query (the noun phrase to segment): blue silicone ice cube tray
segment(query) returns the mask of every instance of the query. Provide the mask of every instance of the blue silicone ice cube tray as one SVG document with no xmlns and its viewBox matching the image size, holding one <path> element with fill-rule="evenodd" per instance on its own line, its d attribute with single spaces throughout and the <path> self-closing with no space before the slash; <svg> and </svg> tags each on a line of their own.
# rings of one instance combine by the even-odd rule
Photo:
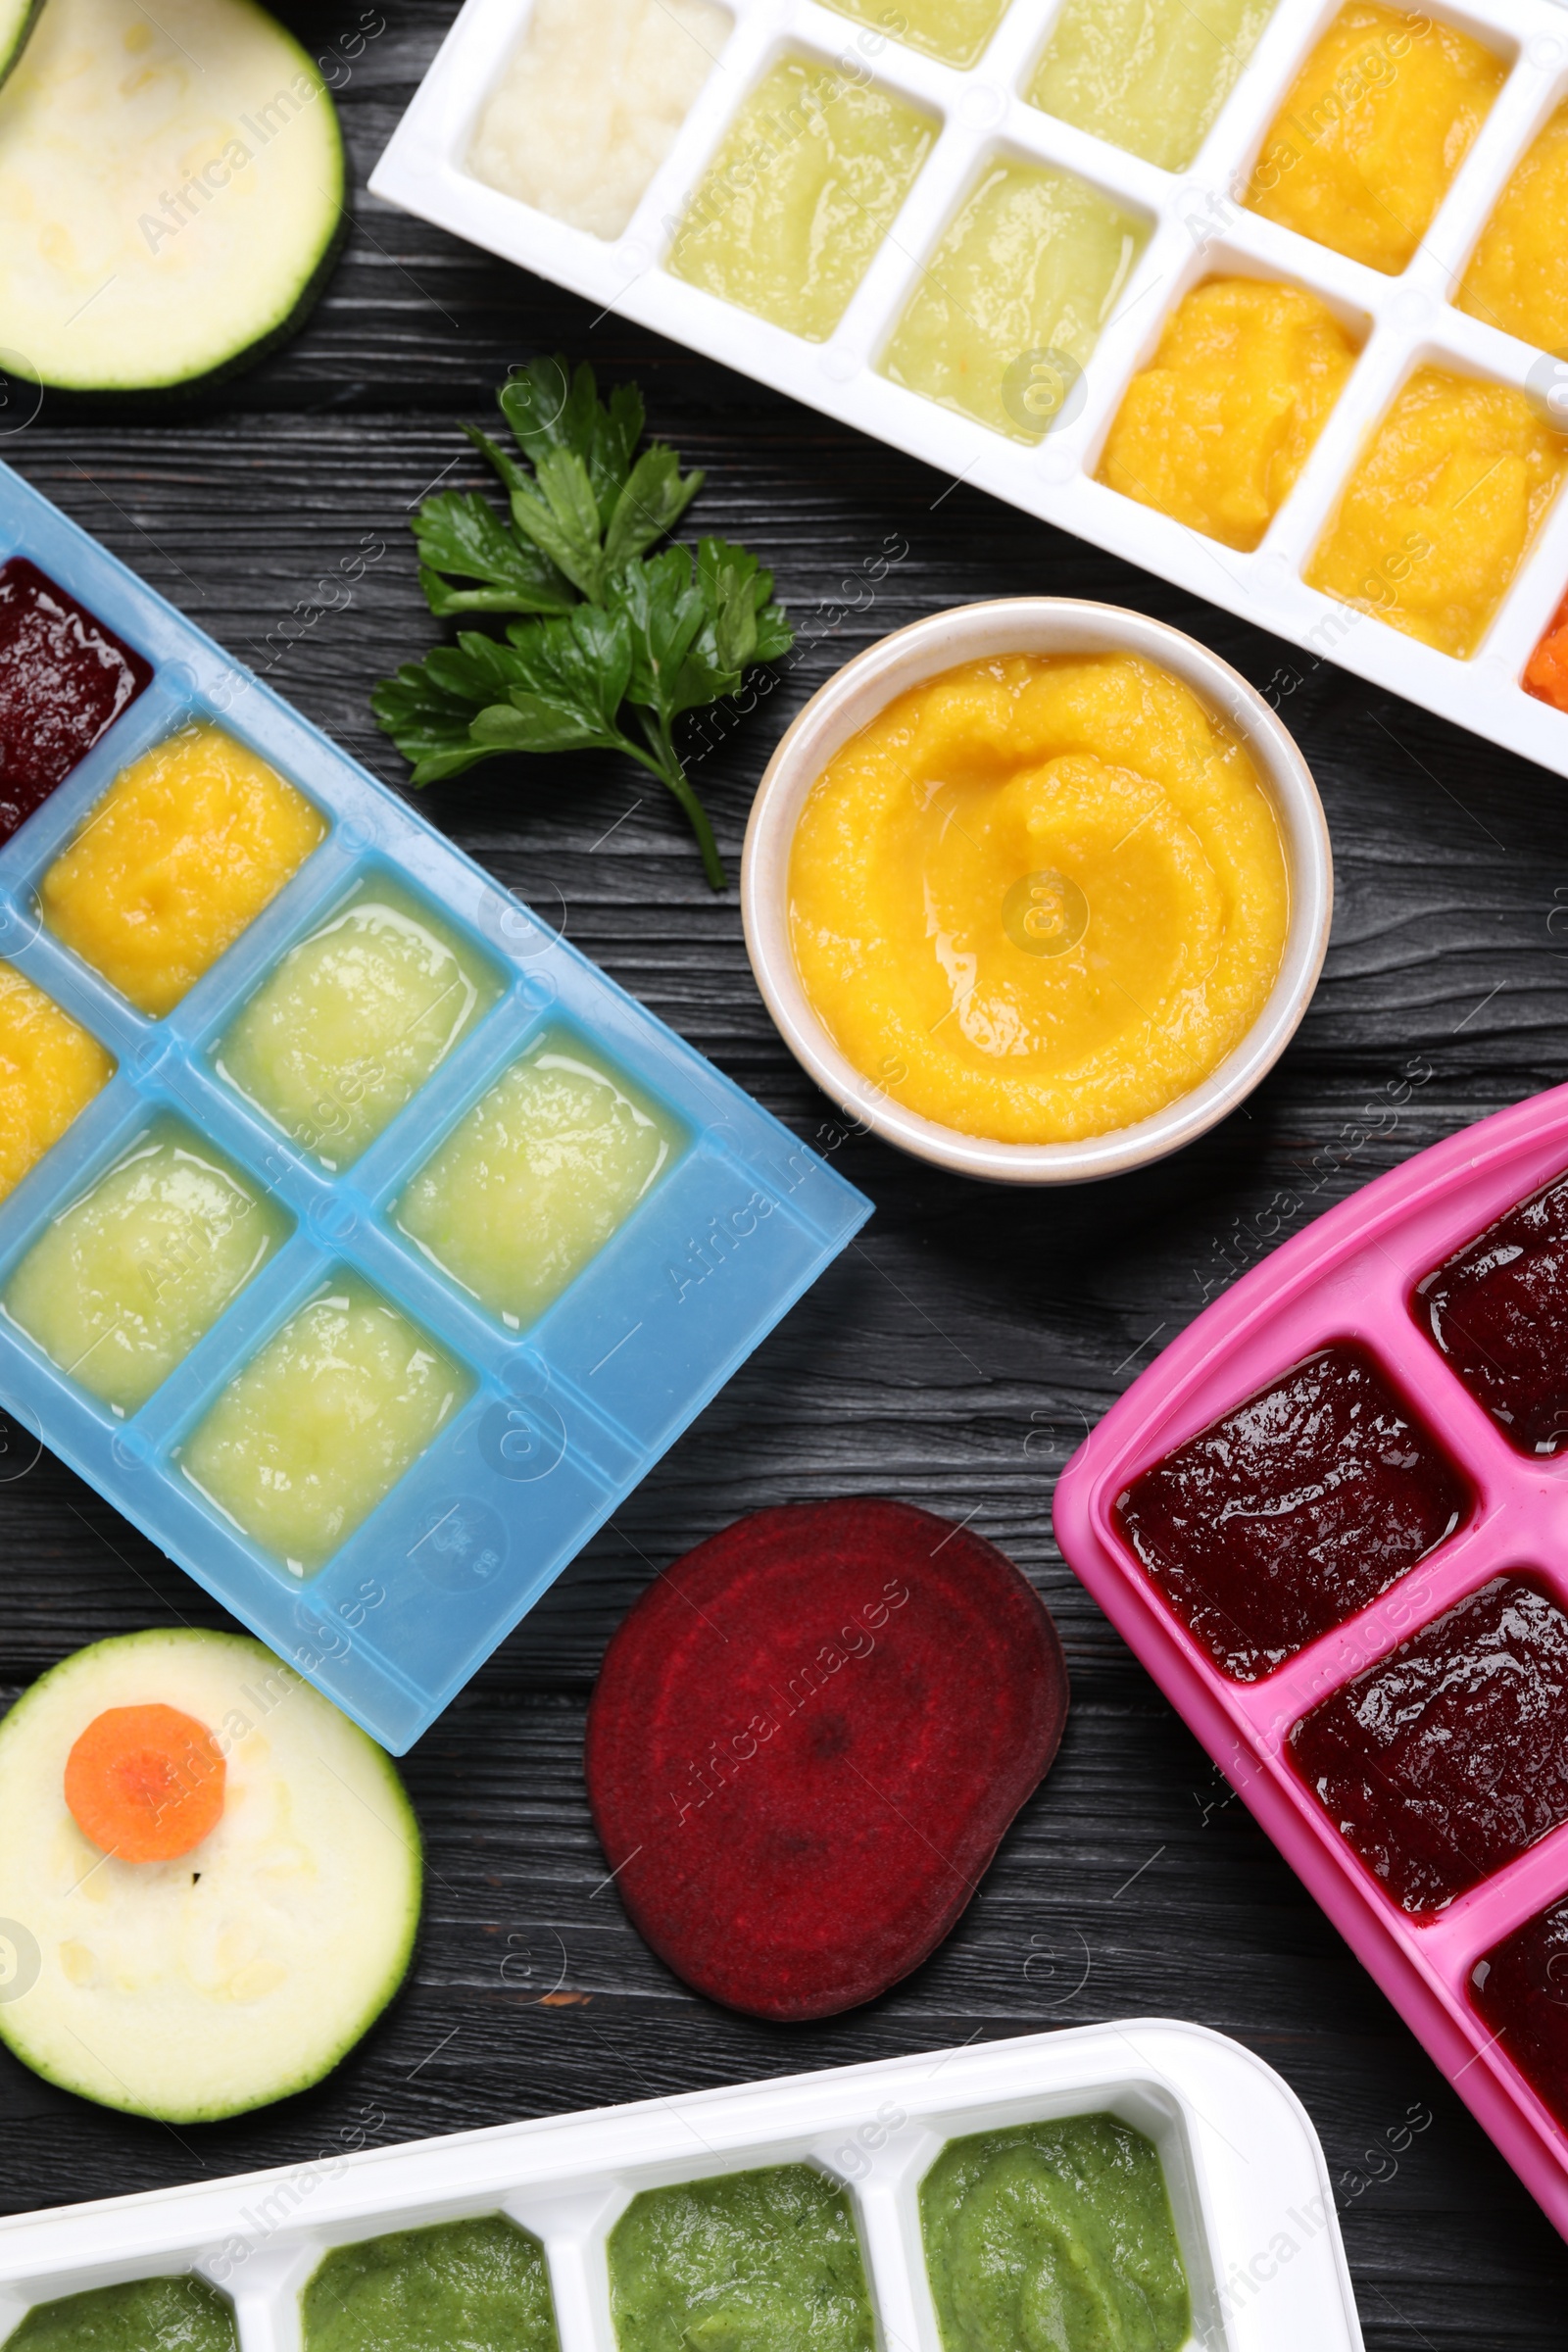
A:
<svg viewBox="0 0 1568 2352">
<path fill-rule="evenodd" d="M 395 1754 L 407 1748 L 861 1224 L 871 1205 L 809 1150 L 14 473 L 0 466 L 0 560 L 24 555 L 153 664 L 154 681 L 0 853 L 0 953 L 104 1044 L 119 1064 L 115 1076 L 0 1207 L 0 1291 L 38 1237 L 158 1122 L 173 1113 L 258 1183 L 292 1219 L 291 1235 L 138 1411 L 119 1418 L 0 1313 L 0 1401 L 230 1610 Z M 314 802 L 328 830 L 295 876 L 166 1018 L 147 1019 L 41 921 L 39 881 L 124 765 L 192 718 L 212 717 Z M 474 1385 L 461 1409 L 318 1573 L 302 1577 L 252 1541 L 182 1474 L 180 1449 L 215 1399 L 301 1305 L 344 1274 L 358 1274 L 463 1364 Z M 686 1144 L 608 1243 L 531 1327 L 512 1330 L 407 1242 L 389 1213 L 405 1184 L 486 1090 L 545 1032 L 575 1038 L 679 1122 Z M 282 956 L 365 881 L 381 875 L 423 898 L 497 972 L 500 998 L 346 1173 L 334 1174 L 227 1085 L 214 1063 L 217 1042 Z"/>
</svg>

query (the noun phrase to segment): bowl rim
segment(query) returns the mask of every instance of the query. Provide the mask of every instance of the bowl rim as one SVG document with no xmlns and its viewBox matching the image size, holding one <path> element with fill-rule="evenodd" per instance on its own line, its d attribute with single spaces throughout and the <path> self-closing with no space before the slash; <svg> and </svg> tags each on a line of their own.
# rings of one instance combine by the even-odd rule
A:
<svg viewBox="0 0 1568 2352">
<path fill-rule="evenodd" d="M 768 1012 L 795 1057 L 853 1124 L 936 1166 L 991 1181 L 1036 1185 L 1099 1180 L 1149 1164 L 1199 1138 L 1236 1108 L 1276 1063 L 1306 1011 L 1326 955 L 1333 907 L 1332 851 L 1326 818 L 1308 764 L 1276 711 L 1249 681 L 1210 649 L 1169 624 L 1127 608 L 1078 599 L 1025 596 L 982 601 L 931 613 L 873 642 L 824 681 L 789 725 L 764 769 L 750 813 L 743 849 L 740 895 L 747 953 Z M 797 971 L 788 926 L 788 857 L 804 800 L 827 761 L 900 694 L 948 668 L 997 653 L 1133 652 L 1170 670 L 1246 739 L 1276 811 L 1289 871 L 1290 913 L 1280 968 L 1268 997 L 1249 1031 L 1199 1087 L 1135 1124 L 1070 1143 L 1015 1144 L 964 1133 L 906 1108 L 843 1054 L 808 1001 Z"/>
</svg>

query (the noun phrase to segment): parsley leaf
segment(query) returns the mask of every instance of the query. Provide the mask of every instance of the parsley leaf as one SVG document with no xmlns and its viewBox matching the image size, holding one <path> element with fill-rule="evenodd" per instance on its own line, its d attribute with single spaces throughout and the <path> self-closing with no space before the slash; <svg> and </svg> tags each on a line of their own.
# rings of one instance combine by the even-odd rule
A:
<svg viewBox="0 0 1568 2352">
<path fill-rule="evenodd" d="M 675 453 L 663 444 L 654 444 L 640 457 L 619 493 L 607 521 L 604 550 L 605 574 L 608 578 L 669 533 L 705 480 L 701 470 L 682 477 Z"/>
<path fill-rule="evenodd" d="M 611 582 L 610 603 L 626 627 L 634 658 L 627 690 L 630 701 L 663 715 L 674 715 L 676 683 L 693 645 L 708 616 L 703 595 L 693 582 L 693 564 L 688 551 L 677 547 L 626 568 Z"/>
<path fill-rule="evenodd" d="M 446 493 L 425 500 L 413 523 L 420 565 L 419 580 L 433 612 L 440 616 L 472 612 L 564 612 L 573 601 L 570 584 L 533 543 L 520 539 L 504 525 L 487 500 L 475 493 Z M 473 588 L 456 588 L 440 576 L 444 573 L 484 584 Z"/>
<path fill-rule="evenodd" d="M 442 780 L 501 753 L 612 749 L 641 763 L 664 783 L 692 823 L 713 888 L 726 880 L 708 818 L 687 775 L 674 735 L 681 714 L 739 692 L 748 667 L 785 655 L 794 633 L 756 556 L 715 538 L 651 553 L 673 530 L 703 483 L 701 471 L 682 474 L 675 452 L 656 441 L 637 454 L 646 421 L 642 397 L 628 385 L 601 401 L 591 368 L 538 358 L 512 371 L 497 400 L 518 455 L 470 424 L 464 427 L 507 492 L 506 517 L 478 492 L 443 492 L 424 499 L 414 521 L 421 589 L 438 618 L 514 614 L 501 639 L 470 628 L 382 682 L 371 697 L 373 713 L 411 762 L 416 787 Z"/>
<path fill-rule="evenodd" d="M 487 704 L 471 721 L 474 739 L 496 750 L 548 752 L 592 748 L 627 748 L 614 719 L 626 691 L 632 665 L 631 637 L 622 618 L 583 604 L 565 617 L 525 630 L 514 626 L 497 664 L 505 680 L 505 698 Z"/>
<path fill-rule="evenodd" d="M 462 773 L 489 755 L 486 747 L 474 743 L 469 733 L 474 708 L 471 696 L 444 689 L 430 673 L 428 663 L 402 665 L 395 678 L 384 680 L 372 694 L 371 707 L 378 723 L 395 739 L 401 752 L 413 764 L 412 782 L 419 788 Z"/>
</svg>

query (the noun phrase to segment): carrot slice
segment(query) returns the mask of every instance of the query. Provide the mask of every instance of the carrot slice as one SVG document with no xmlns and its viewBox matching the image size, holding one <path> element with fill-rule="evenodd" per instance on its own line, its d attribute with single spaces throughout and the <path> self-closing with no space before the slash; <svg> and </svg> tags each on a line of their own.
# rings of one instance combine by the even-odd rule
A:
<svg viewBox="0 0 1568 2352">
<path fill-rule="evenodd" d="M 110 1709 L 98 1715 L 75 1741 L 67 1762 L 63 1785 L 68 1807 L 85 1835 L 108 1854 L 135 1863 L 172 1859 L 191 1850 L 214 1830 L 224 1808 L 225 1761 L 207 1727 L 188 1714 L 163 1703 Z"/>
<path fill-rule="evenodd" d="M 1564 598 L 1546 633 L 1536 648 L 1524 672 L 1523 682 L 1527 691 L 1562 710 L 1568 711 L 1568 598 Z"/>
</svg>

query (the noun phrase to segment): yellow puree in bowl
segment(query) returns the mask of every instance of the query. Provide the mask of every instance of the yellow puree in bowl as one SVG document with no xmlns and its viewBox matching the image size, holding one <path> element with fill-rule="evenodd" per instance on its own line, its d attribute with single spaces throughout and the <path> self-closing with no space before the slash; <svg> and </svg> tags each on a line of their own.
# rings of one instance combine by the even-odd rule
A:
<svg viewBox="0 0 1568 2352">
<path fill-rule="evenodd" d="M 1147 1118 L 1200 1084 L 1240 1042 L 1262 1008 L 1281 964 L 1289 912 L 1288 875 L 1273 808 L 1248 753 L 1174 676 L 1134 656 L 994 658 L 956 668 L 904 694 L 837 755 L 811 788 L 796 831 L 790 868 L 790 931 L 806 996 L 849 1059 L 907 1109 L 962 1132 L 1015 1144 L 1066 1143 Z"/>
</svg>

